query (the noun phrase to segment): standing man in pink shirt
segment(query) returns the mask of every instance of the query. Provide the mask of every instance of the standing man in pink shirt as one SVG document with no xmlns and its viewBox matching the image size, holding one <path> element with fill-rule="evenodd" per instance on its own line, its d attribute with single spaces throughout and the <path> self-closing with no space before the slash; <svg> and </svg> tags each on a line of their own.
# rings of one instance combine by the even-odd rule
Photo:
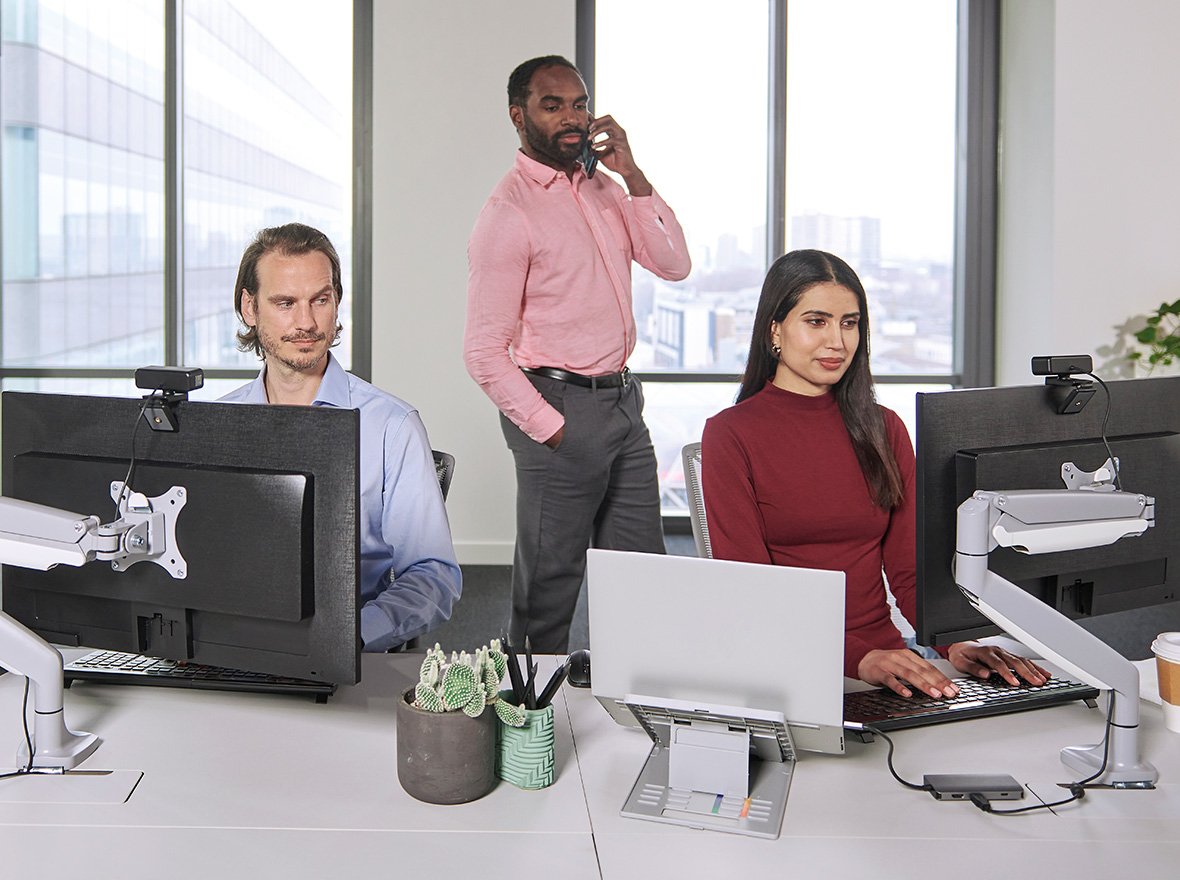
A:
<svg viewBox="0 0 1180 880">
<path fill-rule="evenodd" d="M 644 394 L 625 364 L 636 343 L 630 276 L 632 259 L 664 279 L 679 280 L 689 274 L 690 262 L 681 226 L 635 162 L 624 130 L 610 116 L 590 117 L 586 86 L 576 68 L 561 56 L 546 56 L 521 63 L 508 79 L 509 116 L 521 140 L 513 169 L 497 184 L 477 220 L 468 244 L 469 274 L 465 361 L 468 370 L 500 410 L 503 433 L 515 460 L 517 476 L 517 525 L 510 638 L 519 645 L 527 632 L 534 652 L 565 653 L 588 546 L 664 553 L 655 452 L 642 416 Z M 581 158 L 587 142 L 602 165 L 622 178 L 626 191 L 606 174 L 588 175 Z"/>
</svg>

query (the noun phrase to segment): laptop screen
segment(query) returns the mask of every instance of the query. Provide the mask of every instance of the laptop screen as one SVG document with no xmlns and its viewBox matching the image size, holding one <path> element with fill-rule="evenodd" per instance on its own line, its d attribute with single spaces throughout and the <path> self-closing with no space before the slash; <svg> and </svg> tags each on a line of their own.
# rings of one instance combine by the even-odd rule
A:
<svg viewBox="0 0 1180 880">
<path fill-rule="evenodd" d="M 592 693 L 620 724 L 636 723 L 621 701 L 628 693 L 783 712 L 799 749 L 842 753 L 844 613 L 844 573 L 707 559 L 591 549 L 587 557 Z"/>
</svg>

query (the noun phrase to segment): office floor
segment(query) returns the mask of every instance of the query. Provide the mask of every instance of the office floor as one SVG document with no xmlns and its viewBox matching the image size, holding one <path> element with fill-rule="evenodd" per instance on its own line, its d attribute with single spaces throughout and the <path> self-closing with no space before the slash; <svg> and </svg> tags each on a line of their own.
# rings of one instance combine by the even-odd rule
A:
<svg viewBox="0 0 1180 880">
<path fill-rule="evenodd" d="M 438 641 L 445 650 L 474 650 L 506 632 L 510 608 L 511 584 L 511 565 L 464 565 L 463 570 L 463 593 L 453 612 L 451 620 L 420 640 L 422 650 Z M 571 628 L 570 650 L 589 647 L 585 590 L 583 586 Z M 688 535 L 671 534 L 664 537 L 668 554 L 691 556 L 696 555 L 692 537 Z"/>
</svg>

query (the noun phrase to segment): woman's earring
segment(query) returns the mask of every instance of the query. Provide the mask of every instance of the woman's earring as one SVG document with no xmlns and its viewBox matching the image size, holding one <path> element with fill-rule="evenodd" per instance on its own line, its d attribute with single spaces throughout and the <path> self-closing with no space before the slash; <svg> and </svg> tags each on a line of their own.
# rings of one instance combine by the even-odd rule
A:
<svg viewBox="0 0 1180 880">
<path fill-rule="evenodd" d="M 781 353 L 781 346 L 777 344 L 772 344 L 771 350 L 776 359 L 780 357 Z"/>
</svg>

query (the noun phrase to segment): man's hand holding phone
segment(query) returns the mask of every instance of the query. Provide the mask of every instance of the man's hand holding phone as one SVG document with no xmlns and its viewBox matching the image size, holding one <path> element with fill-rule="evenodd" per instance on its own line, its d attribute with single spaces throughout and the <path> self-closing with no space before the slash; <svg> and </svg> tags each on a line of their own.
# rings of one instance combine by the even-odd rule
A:
<svg viewBox="0 0 1180 880">
<path fill-rule="evenodd" d="M 646 177 L 636 164 L 624 129 L 609 114 L 601 117 L 590 119 L 586 153 L 592 153 L 591 162 L 595 156 L 606 168 L 622 177 L 631 196 L 650 196 L 652 188 Z M 592 173 L 587 166 L 587 176 Z M 585 168 L 586 162 L 584 158 L 583 163 Z"/>
</svg>

